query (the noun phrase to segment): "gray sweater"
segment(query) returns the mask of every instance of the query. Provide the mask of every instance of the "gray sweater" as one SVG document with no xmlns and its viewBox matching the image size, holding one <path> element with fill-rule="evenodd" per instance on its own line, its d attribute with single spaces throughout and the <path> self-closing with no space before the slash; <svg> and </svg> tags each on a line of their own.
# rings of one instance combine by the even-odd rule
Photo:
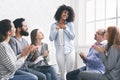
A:
<svg viewBox="0 0 120 80">
<path fill-rule="evenodd" d="M 27 45 L 28 47 L 28 43 L 27 40 L 23 38 L 20 40 L 19 40 L 14 36 L 15 37 L 11 37 L 10 42 L 9 40 L 10 45 L 14 52 L 16 56 L 20 55 L 23 50 Z M 20 69 L 24 69 L 28 68 L 26 63 L 26 61 Z"/>
<path fill-rule="evenodd" d="M 107 53 L 107 57 L 104 53 L 101 53 L 100 55 L 106 68 L 106 72 L 105 75 L 111 80 L 120 80 L 120 49 L 118 49 L 113 45 L 112 45 Z"/>
<path fill-rule="evenodd" d="M 46 66 L 49 65 L 48 62 L 48 57 L 47 57 L 40 61 L 36 64 L 30 64 L 34 61 L 33 58 L 35 58 L 36 59 L 44 53 L 44 51 L 48 51 L 48 45 L 46 43 L 42 43 L 41 47 L 39 47 L 37 52 L 33 54 L 32 52 L 27 59 L 29 67 L 31 66 L 35 68 L 37 68 L 43 65 L 40 64 L 43 62 L 44 62 Z"/>
</svg>

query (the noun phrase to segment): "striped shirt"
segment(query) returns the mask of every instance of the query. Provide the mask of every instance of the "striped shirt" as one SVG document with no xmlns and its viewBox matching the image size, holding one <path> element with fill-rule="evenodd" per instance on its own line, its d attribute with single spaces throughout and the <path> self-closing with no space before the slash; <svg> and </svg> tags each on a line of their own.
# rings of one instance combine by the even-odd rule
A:
<svg viewBox="0 0 120 80">
<path fill-rule="evenodd" d="M 1 42 L 0 45 L 0 80 L 7 80 L 13 77 L 14 74 L 16 70 L 22 66 L 25 60 L 24 58 L 19 58 L 18 60 L 15 54 L 11 48 L 10 45 L 4 42 Z"/>
</svg>

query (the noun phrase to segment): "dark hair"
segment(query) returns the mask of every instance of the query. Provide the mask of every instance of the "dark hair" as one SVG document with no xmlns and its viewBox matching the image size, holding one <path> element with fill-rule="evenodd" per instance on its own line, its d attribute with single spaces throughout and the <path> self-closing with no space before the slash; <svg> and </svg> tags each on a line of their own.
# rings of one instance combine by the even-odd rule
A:
<svg viewBox="0 0 120 80">
<path fill-rule="evenodd" d="M 15 28 L 22 27 L 22 25 L 23 27 L 22 22 L 26 20 L 23 18 L 18 18 L 13 21 L 13 22 L 15 26 Z"/>
<path fill-rule="evenodd" d="M 68 18 L 65 20 L 68 22 L 73 22 L 74 20 L 75 15 L 73 10 L 72 7 L 68 6 L 67 6 L 63 4 L 63 5 L 60 6 L 57 10 L 54 16 L 55 20 L 58 21 L 60 20 L 62 12 L 65 10 L 69 11 L 68 12 Z"/>
<path fill-rule="evenodd" d="M 35 45 L 36 38 L 37 32 L 39 29 L 34 29 L 33 31 L 32 29 L 31 36 L 31 44 Z"/>
<path fill-rule="evenodd" d="M 7 36 L 7 33 L 10 29 L 11 30 L 12 27 L 11 22 L 9 19 L 3 19 L 5 20 L 1 20 L 0 23 L 0 42 L 4 41 L 5 40 Z"/>
</svg>

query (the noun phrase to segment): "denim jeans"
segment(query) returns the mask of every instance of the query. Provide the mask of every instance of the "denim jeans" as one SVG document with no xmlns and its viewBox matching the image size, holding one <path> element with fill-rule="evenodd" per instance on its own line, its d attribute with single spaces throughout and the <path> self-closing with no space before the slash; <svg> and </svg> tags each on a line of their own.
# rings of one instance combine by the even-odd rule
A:
<svg viewBox="0 0 120 80">
<path fill-rule="evenodd" d="M 36 76 L 36 78 L 32 76 L 28 75 L 24 75 L 20 74 L 22 75 L 13 75 L 15 76 L 11 79 L 8 80 L 38 80 Z"/>
<path fill-rule="evenodd" d="M 26 72 L 21 70 L 17 70 L 13 78 L 8 80 L 38 80 L 37 76 L 31 73 Z"/>
<path fill-rule="evenodd" d="M 21 69 L 22 71 L 32 73 L 32 74 L 37 76 L 38 78 L 38 80 L 47 80 L 47 76 L 46 76 L 47 74 L 49 78 L 49 73 L 44 74 L 46 73 L 44 73 L 33 69 L 28 68 L 26 69 Z M 25 74 L 23 72 L 21 73 L 22 72 L 18 72 L 21 74 Z"/>
<path fill-rule="evenodd" d="M 50 73 L 51 75 L 52 80 L 58 80 L 57 74 L 54 68 L 55 67 L 49 66 L 42 66 L 34 68 L 35 70 L 45 73 L 43 74 Z"/>
</svg>

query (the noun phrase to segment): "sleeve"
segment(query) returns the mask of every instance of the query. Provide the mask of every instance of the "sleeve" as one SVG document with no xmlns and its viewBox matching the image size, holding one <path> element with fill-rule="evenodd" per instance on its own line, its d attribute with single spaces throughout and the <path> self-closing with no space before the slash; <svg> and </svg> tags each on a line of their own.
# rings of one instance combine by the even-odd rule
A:
<svg viewBox="0 0 120 80">
<path fill-rule="evenodd" d="M 87 70 L 86 69 L 86 66 L 81 67 L 79 68 L 80 72 L 83 71 Z"/>
<path fill-rule="evenodd" d="M 42 58 L 44 57 L 40 56 L 34 61 L 32 61 L 32 58 L 34 53 L 30 53 L 30 54 L 27 59 L 27 62 L 29 66 L 36 64 L 40 61 L 44 59 Z"/>
<path fill-rule="evenodd" d="M 94 66 L 98 66 L 102 64 L 103 64 L 101 59 L 99 55 L 94 55 L 94 58 L 89 58 L 88 56 L 87 60 L 86 58 L 84 62 L 87 64 L 93 65 Z M 99 54 L 99 53 L 98 52 L 98 54 Z"/>
<path fill-rule="evenodd" d="M 105 53 L 100 53 L 100 56 L 103 61 L 105 66 L 107 67 L 105 68 L 109 70 L 109 71 L 114 68 L 118 60 L 117 61 L 118 57 L 118 53 L 119 55 L 120 53 L 116 48 L 112 46 L 112 48 L 111 46 L 108 52 L 108 56 L 105 55 Z"/>
<path fill-rule="evenodd" d="M 36 64 L 41 61 L 44 60 L 43 56 L 39 56 L 33 63 L 34 64 Z"/>
<path fill-rule="evenodd" d="M 49 58 L 49 54 L 48 56 L 44 58 L 45 65 L 46 64 L 48 64 L 48 62 L 50 59 Z M 46 43 L 44 43 L 44 47 L 43 51 L 48 51 L 48 44 Z"/>
<path fill-rule="evenodd" d="M 75 33 L 73 23 L 68 23 L 68 24 L 65 30 L 64 30 L 66 34 L 69 38 L 69 39 L 73 40 L 75 37 Z"/>
<path fill-rule="evenodd" d="M 11 47 L 17 56 L 17 48 L 16 50 L 17 46 L 15 45 L 17 45 L 14 39 L 11 38 L 9 42 Z"/>
<path fill-rule="evenodd" d="M 24 60 L 25 59 L 21 58 L 15 62 L 14 62 L 10 59 L 10 55 L 9 57 L 6 52 L 4 47 L 2 46 L 0 46 L 0 60 L 1 62 L 9 71 L 14 72 L 19 68 L 21 67 L 24 62 Z"/>
<path fill-rule="evenodd" d="M 91 49 L 90 47 L 89 52 L 86 59 L 83 61 L 85 64 L 93 65 L 94 66 L 98 66 L 102 64 L 103 64 L 103 63 L 98 52 L 93 49 L 91 45 Z M 90 58 L 89 56 L 90 54 Z"/>
<path fill-rule="evenodd" d="M 58 31 L 56 29 L 57 24 L 56 26 L 56 24 L 52 24 L 50 31 L 49 40 L 51 41 L 55 40 L 58 35 Z"/>
<path fill-rule="evenodd" d="M 45 50 L 49 51 L 48 50 L 48 44 L 45 43 Z"/>
</svg>

